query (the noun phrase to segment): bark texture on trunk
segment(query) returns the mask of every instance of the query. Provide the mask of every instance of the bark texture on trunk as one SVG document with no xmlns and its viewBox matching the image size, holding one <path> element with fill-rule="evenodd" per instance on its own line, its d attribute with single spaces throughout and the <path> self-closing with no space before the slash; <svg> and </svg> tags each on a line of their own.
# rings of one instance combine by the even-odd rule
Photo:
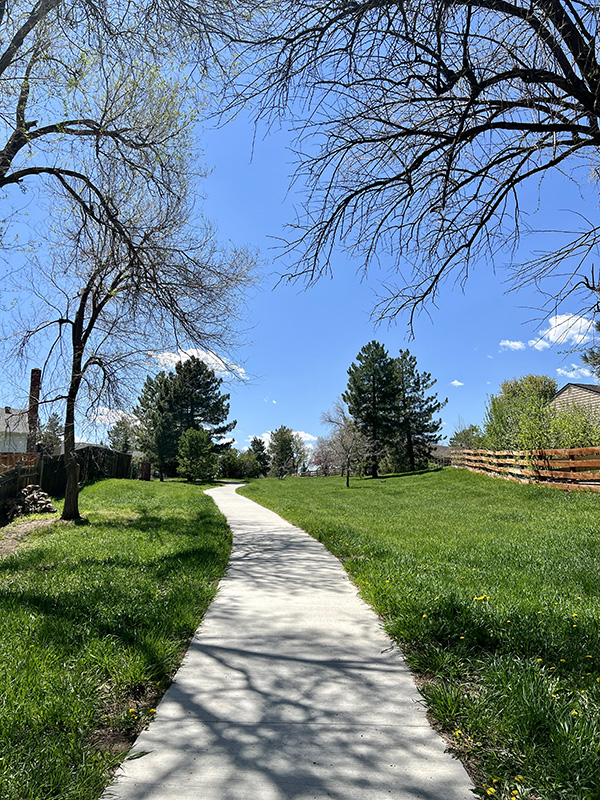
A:
<svg viewBox="0 0 600 800">
<path fill-rule="evenodd" d="M 75 520 L 80 518 L 78 502 L 79 492 L 79 466 L 75 446 L 75 403 L 76 393 L 72 386 L 67 400 L 64 435 L 64 459 L 66 474 L 65 501 L 62 516 L 62 520 Z"/>
</svg>

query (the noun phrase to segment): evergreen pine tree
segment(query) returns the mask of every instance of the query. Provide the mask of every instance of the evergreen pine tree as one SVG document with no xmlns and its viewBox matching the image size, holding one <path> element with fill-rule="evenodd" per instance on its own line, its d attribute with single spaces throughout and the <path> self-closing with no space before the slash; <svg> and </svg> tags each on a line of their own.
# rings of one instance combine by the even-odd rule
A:
<svg viewBox="0 0 600 800">
<path fill-rule="evenodd" d="M 342 395 L 343 401 L 347 404 L 349 412 L 366 441 L 368 450 L 368 470 L 373 478 L 378 477 L 379 462 L 386 444 L 392 440 L 396 432 L 398 424 L 397 408 L 399 387 L 398 382 L 398 373 L 394 359 L 389 356 L 385 347 L 376 341 L 371 341 L 362 348 L 348 370 L 349 379 L 346 391 Z"/>
<path fill-rule="evenodd" d="M 428 372 L 419 373 L 417 369 L 417 359 L 407 350 L 400 350 L 400 356 L 394 360 L 397 374 L 398 395 L 397 402 L 397 426 L 395 442 L 396 457 L 411 470 L 426 467 L 431 453 L 432 446 L 440 441 L 440 434 L 443 420 L 434 418 L 446 404 L 447 400 L 439 401 L 436 394 L 429 395 L 425 394 L 437 383 Z"/>
<path fill-rule="evenodd" d="M 263 439 L 259 437 L 253 437 L 250 443 L 250 450 L 254 455 L 258 464 L 260 469 L 259 474 L 265 476 L 268 474 L 270 466 L 270 457 Z"/>
</svg>

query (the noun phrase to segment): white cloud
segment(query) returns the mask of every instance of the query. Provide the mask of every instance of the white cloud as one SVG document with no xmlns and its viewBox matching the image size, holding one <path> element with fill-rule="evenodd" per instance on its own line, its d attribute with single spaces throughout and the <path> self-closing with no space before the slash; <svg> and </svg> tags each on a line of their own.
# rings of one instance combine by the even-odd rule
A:
<svg viewBox="0 0 600 800">
<path fill-rule="evenodd" d="M 294 434 L 299 436 L 304 442 L 308 443 L 312 441 L 316 442 L 318 437 L 312 435 L 303 431 L 294 431 Z"/>
<path fill-rule="evenodd" d="M 588 378 L 592 377 L 592 372 L 588 369 L 584 367 L 575 364 L 571 364 L 571 370 L 566 370 L 561 368 L 557 368 L 556 371 L 558 375 L 572 379 L 583 378 L 585 377 Z"/>
<path fill-rule="evenodd" d="M 118 421 L 124 418 L 133 423 L 137 424 L 138 419 L 131 414 L 119 409 L 113 409 L 99 405 L 94 414 L 94 421 L 98 424 L 110 426 L 114 425 Z"/>
<path fill-rule="evenodd" d="M 499 344 L 501 349 L 505 350 L 509 350 L 516 351 L 524 350 L 526 347 L 525 343 L 520 341 L 515 341 L 504 339 Z"/>
<path fill-rule="evenodd" d="M 542 338 L 532 339 L 528 341 L 528 346 L 540 351 L 550 348 L 550 344 L 547 340 Z"/>
<path fill-rule="evenodd" d="M 489 359 L 492 359 L 493 361 L 493 356 L 489 355 L 487 355 L 488 360 Z"/>
<path fill-rule="evenodd" d="M 170 352 L 154 353 L 153 356 L 159 363 L 162 367 L 171 368 L 177 363 L 188 360 L 190 357 L 194 356 L 202 361 L 220 377 L 231 377 L 235 375 L 240 378 L 245 378 L 245 371 L 242 367 L 216 355 L 215 353 L 195 348 L 185 350 L 179 350 L 176 352 Z"/>
<path fill-rule="evenodd" d="M 464 383 L 459 381 L 455 379 L 456 380 L 451 381 L 450 384 L 451 385 L 455 387 L 463 386 L 464 384 Z"/>
<path fill-rule="evenodd" d="M 546 349 L 555 344 L 562 345 L 580 346 L 589 340 L 593 321 L 585 317 L 573 314 L 561 314 L 550 317 L 547 329 L 539 331 L 539 338 L 528 341 L 529 346 L 539 350 Z"/>
</svg>

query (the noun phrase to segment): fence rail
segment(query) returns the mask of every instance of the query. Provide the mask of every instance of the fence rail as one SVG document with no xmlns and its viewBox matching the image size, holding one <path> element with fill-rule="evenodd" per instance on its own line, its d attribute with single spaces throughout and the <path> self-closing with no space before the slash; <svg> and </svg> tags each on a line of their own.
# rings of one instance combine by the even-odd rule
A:
<svg viewBox="0 0 600 800">
<path fill-rule="evenodd" d="M 528 451 L 501 451 L 456 449 L 452 451 L 452 465 L 458 467 L 519 482 L 545 484 L 569 490 L 587 489 L 600 492 L 600 447 L 591 448 L 555 449 Z"/>
<path fill-rule="evenodd" d="M 38 459 L 38 453 L 6 453 L 0 452 L 0 474 L 10 470 L 20 464 L 23 466 L 36 466 Z"/>
</svg>

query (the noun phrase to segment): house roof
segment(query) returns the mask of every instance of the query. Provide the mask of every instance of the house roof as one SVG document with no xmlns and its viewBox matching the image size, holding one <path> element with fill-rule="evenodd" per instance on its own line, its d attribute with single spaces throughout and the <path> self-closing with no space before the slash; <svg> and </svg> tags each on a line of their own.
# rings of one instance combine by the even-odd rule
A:
<svg viewBox="0 0 600 800">
<path fill-rule="evenodd" d="M 6 406 L 0 406 L 0 435 L 5 433 L 18 434 L 23 434 L 27 435 L 29 431 L 28 424 L 28 413 L 26 409 L 17 409 Z"/>
<path fill-rule="evenodd" d="M 600 385 L 593 384 L 573 383 L 566 383 L 556 394 L 553 399 L 555 399 L 561 395 L 568 387 L 576 387 L 580 389 L 587 390 L 591 392 L 596 394 L 600 394 Z"/>
</svg>

